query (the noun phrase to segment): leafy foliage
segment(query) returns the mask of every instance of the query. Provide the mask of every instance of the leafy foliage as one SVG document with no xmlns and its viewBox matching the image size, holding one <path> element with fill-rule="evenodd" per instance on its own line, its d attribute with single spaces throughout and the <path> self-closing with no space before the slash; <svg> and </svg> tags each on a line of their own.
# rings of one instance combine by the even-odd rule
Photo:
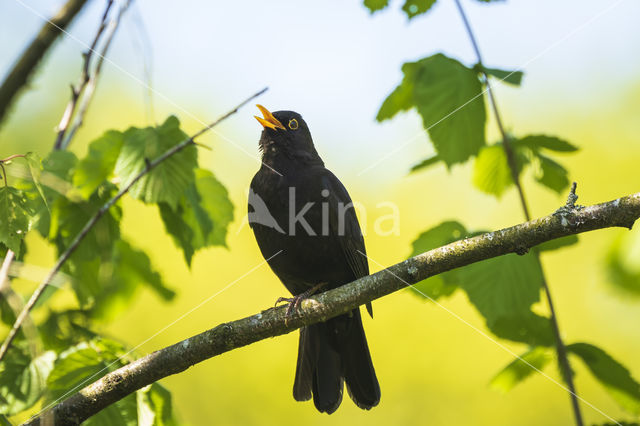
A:
<svg viewBox="0 0 640 426">
<path fill-rule="evenodd" d="M 122 136 L 124 141 L 115 165 L 115 171 L 122 181 L 122 186 L 126 186 L 141 172 L 146 169 L 148 162 L 158 157 L 172 147 L 189 138 L 180 128 L 178 119 L 172 115 L 160 126 L 141 129 L 133 127 L 124 132 Z M 190 146 L 165 161 L 143 177 L 131 188 L 130 195 L 147 203 L 167 203 L 172 209 L 176 209 L 182 193 L 186 190 L 194 179 L 194 170 L 197 166 L 197 152 L 195 146 Z"/>
<path fill-rule="evenodd" d="M 478 153 L 479 149 L 485 145 L 485 127 L 486 115 L 482 87 L 476 71 L 465 66 L 456 60 L 441 54 L 436 54 L 416 62 L 406 63 L 402 66 L 404 76 L 403 81 L 385 100 L 378 113 L 377 120 L 382 121 L 393 117 L 399 112 L 415 107 L 422 118 L 424 127 L 428 132 L 440 159 L 448 166 L 465 161 Z"/>
<path fill-rule="evenodd" d="M 490 386 L 494 389 L 504 393 L 508 392 L 516 385 L 532 375 L 538 370 L 542 370 L 552 358 L 552 356 L 548 348 L 540 347 L 533 347 L 524 353 L 517 359 L 510 363 L 491 380 Z"/>
<path fill-rule="evenodd" d="M 640 384 L 633 378 L 628 370 L 621 364 L 601 349 L 591 344 L 585 343 L 575 343 L 567 346 L 567 351 L 581 358 L 594 376 L 620 405 L 624 409 L 633 414 L 640 415 Z"/>
<path fill-rule="evenodd" d="M 60 354 L 47 380 L 47 401 L 63 399 L 82 387 L 92 382 L 107 373 L 113 371 L 126 363 L 128 354 L 123 346 L 116 342 L 106 339 L 94 339 L 74 346 Z M 141 424 L 170 425 L 175 424 L 173 417 L 170 397 L 165 389 L 159 385 L 155 384 L 149 387 L 138 391 L 109 406 L 85 422 L 91 425 L 136 425 Z"/>
<path fill-rule="evenodd" d="M 5 357 L 0 363 L 0 414 L 14 415 L 31 407 L 39 400 L 46 387 L 46 379 L 53 366 L 55 355 L 53 351 L 48 351 L 33 360 L 23 348 L 14 345 L 7 353 Z"/>
<path fill-rule="evenodd" d="M 13 251 L 16 255 L 20 255 L 22 242 L 30 227 L 32 212 L 25 196 L 23 192 L 13 187 L 5 186 L 0 188 L 0 212 L 2 212 L 3 217 L 0 223 L 0 243 L 4 244 L 7 248 Z"/>
<path fill-rule="evenodd" d="M 523 73 L 522 71 L 507 71 L 499 69 L 493 68 L 488 68 L 478 64 L 475 66 L 478 67 L 480 71 L 483 71 L 487 74 L 493 76 L 497 78 L 501 81 L 515 86 L 520 86 L 522 81 Z"/>
<path fill-rule="evenodd" d="M 199 168 L 196 172 L 196 180 L 188 187 L 175 210 L 164 203 L 159 204 L 160 212 L 166 228 L 178 246 L 182 248 L 186 262 L 190 265 L 195 251 L 202 248 L 217 245 L 226 246 L 225 238 L 228 225 L 233 218 L 233 206 L 229 200 L 227 191 L 211 172 Z"/>
</svg>

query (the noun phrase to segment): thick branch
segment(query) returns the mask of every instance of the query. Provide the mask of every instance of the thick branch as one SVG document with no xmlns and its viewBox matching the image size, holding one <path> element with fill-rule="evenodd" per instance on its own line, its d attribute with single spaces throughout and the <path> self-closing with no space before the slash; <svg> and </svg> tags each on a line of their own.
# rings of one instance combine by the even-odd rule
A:
<svg viewBox="0 0 640 426">
<path fill-rule="evenodd" d="M 613 201 L 583 208 L 569 209 L 565 207 L 548 216 L 508 228 L 466 239 L 423 253 L 378 272 L 319 295 L 302 303 L 301 310 L 285 321 L 285 307 L 272 308 L 249 317 L 223 324 L 178 343 L 150 354 L 106 375 L 41 415 L 53 414 L 56 425 L 77 424 L 131 393 L 163 378 L 183 371 L 195 364 L 228 351 L 268 338 L 288 333 L 302 326 L 322 321 L 347 312 L 359 306 L 432 276 L 479 261 L 510 253 L 522 253 L 543 242 L 566 236 L 609 227 L 631 227 L 640 216 L 640 192 Z M 41 417 L 35 417 L 26 424 L 39 426 Z"/>
<path fill-rule="evenodd" d="M 228 112 L 207 126 L 198 131 L 189 138 L 174 146 L 152 161 L 147 162 L 147 166 L 112 198 L 103 205 L 89 220 L 67 248 L 60 256 L 51 270 L 42 282 L 34 292 L 18 317 L 4 342 L 0 348 L 0 361 L 4 357 L 13 340 L 16 336 L 23 322 L 42 294 L 51 281 L 74 252 L 82 241 L 89 233 L 104 214 L 123 196 L 130 190 L 132 186 L 153 169 L 164 161 L 185 148 L 195 143 L 194 139 L 198 137 L 207 131 L 238 111 L 238 109 L 265 92 L 268 88 L 265 88 L 238 104 L 233 110 Z"/>
<path fill-rule="evenodd" d="M 16 95 L 20 90 L 27 83 L 29 78 L 39 63 L 63 29 L 65 29 L 87 2 L 87 0 L 69 0 L 50 21 L 45 23 L 36 37 L 27 48 L 8 74 L 0 87 L 0 123 Z"/>
</svg>

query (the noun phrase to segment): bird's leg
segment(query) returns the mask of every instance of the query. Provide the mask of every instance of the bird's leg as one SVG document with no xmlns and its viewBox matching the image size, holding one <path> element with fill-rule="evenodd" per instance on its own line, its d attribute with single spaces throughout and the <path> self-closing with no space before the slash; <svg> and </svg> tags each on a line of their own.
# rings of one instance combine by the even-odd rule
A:
<svg viewBox="0 0 640 426">
<path fill-rule="evenodd" d="M 289 303 L 289 304 L 285 313 L 285 324 L 288 318 L 290 318 L 295 309 L 296 311 L 303 300 L 308 298 L 312 295 L 318 290 L 328 283 L 322 282 L 303 292 L 291 298 L 287 298 L 281 297 L 276 300 L 276 305 L 281 302 L 285 301 Z"/>
</svg>

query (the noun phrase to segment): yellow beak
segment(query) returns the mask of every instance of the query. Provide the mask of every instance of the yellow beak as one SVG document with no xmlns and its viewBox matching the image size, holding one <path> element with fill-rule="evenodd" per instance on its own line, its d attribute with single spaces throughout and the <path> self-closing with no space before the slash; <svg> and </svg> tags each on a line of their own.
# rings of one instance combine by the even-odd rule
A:
<svg viewBox="0 0 640 426">
<path fill-rule="evenodd" d="M 262 112 L 264 118 L 258 117 L 259 116 L 254 116 L 264 128 L 270 128 L 274 130 L 279 129 L 287 130 L 286 129 L 279 120 L 276 119 L 271 112 L 267 110 L 263 105 L 257 104 L 257 108 Z"/>
</svg>

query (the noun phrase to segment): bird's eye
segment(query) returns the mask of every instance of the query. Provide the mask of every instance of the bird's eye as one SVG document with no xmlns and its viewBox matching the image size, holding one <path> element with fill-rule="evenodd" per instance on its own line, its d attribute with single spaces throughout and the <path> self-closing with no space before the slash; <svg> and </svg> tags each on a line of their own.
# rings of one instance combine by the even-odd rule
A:
<svg viewBox="0 0 640 426">
<path fill-rule="evenodd" d="M 288 123 L 288 127 L 292 130 L 296 130 L 298 127 L 298 123 L 296 119 L 291 119 Z"/>
</svg>

